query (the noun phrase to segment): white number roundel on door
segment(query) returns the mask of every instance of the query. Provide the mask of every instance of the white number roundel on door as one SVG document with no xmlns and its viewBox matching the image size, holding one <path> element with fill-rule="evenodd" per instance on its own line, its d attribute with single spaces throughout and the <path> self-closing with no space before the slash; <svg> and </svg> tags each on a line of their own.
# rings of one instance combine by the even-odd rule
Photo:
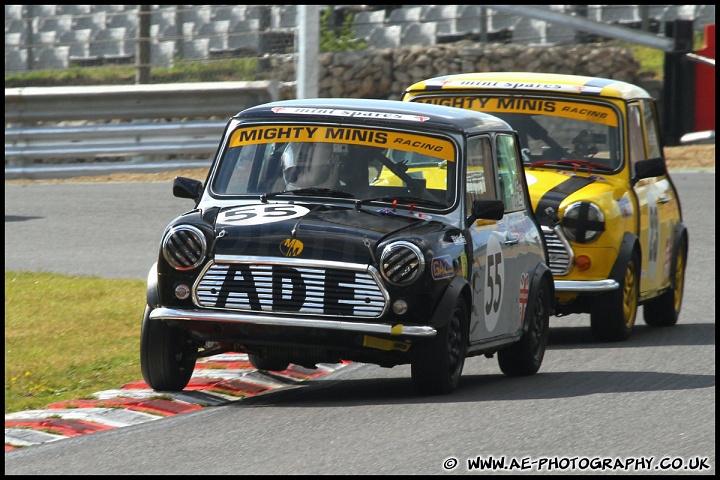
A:
<svg viewBox="0 0 720 480">
<path fill-rule="evenodd" d="M 491 235 L 488 239 L 487 247 L 486 251 L 484 297 L 484 317 L 486 326 L 489 331 L 493 331 L 497 324 L 504 291 L 504 260 L 501 245 L 495 236 Z"/>
</svg>

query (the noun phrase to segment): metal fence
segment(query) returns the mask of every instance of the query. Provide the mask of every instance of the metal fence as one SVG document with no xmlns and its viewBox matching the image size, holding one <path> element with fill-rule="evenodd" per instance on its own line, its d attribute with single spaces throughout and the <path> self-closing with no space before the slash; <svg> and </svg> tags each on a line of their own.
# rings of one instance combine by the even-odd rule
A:
<svg viewBox="0 0 720 480">
<path fill-rule="evenodd" d="M 54 176 L 87 168 L 87 162 L 103 160 L 103 171 L 135 171 L 139 169 L 186 168 L 209 165 L 228 118 L 242 109 L 278 99 L 279 85 L 273 81 L 228 82 L 100 87 L 64 87 L 5 89 L 5 178 L 31 178 L 45 175 Z M 114 123 L 105 123 L 110 111 Z M 162 121 L 183 117 L 184 121 Z"/>
</svg>

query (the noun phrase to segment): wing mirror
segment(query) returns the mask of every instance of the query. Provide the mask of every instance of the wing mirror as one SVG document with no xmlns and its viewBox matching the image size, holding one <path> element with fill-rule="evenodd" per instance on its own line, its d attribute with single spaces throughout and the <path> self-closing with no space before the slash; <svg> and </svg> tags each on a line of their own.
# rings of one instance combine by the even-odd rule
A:
<svg viewBox="0 0 720 480">
<path fill-rule="evenodd" d="M 635 167 L 635 175 L 632 180 L 633 187 L 640 179 L 663 176 L 667 174 L 667 170 L 665 160 L 663 157 L 656 157 L 636 162 Z"/>
<path fill-rule="evenodd" d="M 184 177 L 175 177 L 173 184 L 173 196 L 180 198 L 187 198 L 192 199 L 198 202 L 202 193 L 203 185 L 201 181 Z"/>
<path fill-rule="evenodd" d="M 472 204 L 471 214 L 466 218 L 466 224 L 468 227 L 478 219 L 499 220 L 503 218 L 505 208 L 503 200 L 491 200 L 475 199 Z"/>
</svg>

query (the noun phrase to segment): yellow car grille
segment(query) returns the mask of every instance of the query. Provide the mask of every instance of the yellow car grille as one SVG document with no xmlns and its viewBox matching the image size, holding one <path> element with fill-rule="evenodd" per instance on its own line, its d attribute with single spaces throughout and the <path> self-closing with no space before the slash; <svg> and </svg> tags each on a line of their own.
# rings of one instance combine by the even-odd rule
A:
<svg viewBox="0 0 720 480">
<path fill-rule="evenodd" d="M 553 275 L 564 275 L 568 273 L 572 264 L 573 258 L 573 253 L 569 244 L 561 232 L 557 229 L 552 229 L 546 226 L 542 226 L 542 232 L 545 238 L 549 256 L 548 263 Z"/>
</svg>

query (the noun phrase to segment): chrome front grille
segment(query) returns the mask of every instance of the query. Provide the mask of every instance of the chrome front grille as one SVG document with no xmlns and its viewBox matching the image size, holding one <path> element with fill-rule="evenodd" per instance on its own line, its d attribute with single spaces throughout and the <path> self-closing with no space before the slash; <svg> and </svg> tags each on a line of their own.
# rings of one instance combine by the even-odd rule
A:
<svg viewBox="0 0 720 480">
<path fill-rule="evenodd" d="M 546 226 L 542 226 L 542 231 L 547 245 L 549 258 L 549 266 L 553 275 L 564 275 L 568 273 L 572 265 L 574 255 L 571 247 L 558 227 L 552 229 Z"/>
<path fill-rule="evenodd" d="M 387 304 L 388 296 L 374 268 L 363 265 L 351 264 L 349 268 L 343 268 L 336 262 L 304 264 L 282 260 L 277 261 L 267 260 L 262 263 L 243 261 L 220 262 L 216 260 L 207 266 L 194 287 L 194 301 L 200 307 L 268 313 L 338 317 L 374 318 L 382 316 Z"/>
</svg>

